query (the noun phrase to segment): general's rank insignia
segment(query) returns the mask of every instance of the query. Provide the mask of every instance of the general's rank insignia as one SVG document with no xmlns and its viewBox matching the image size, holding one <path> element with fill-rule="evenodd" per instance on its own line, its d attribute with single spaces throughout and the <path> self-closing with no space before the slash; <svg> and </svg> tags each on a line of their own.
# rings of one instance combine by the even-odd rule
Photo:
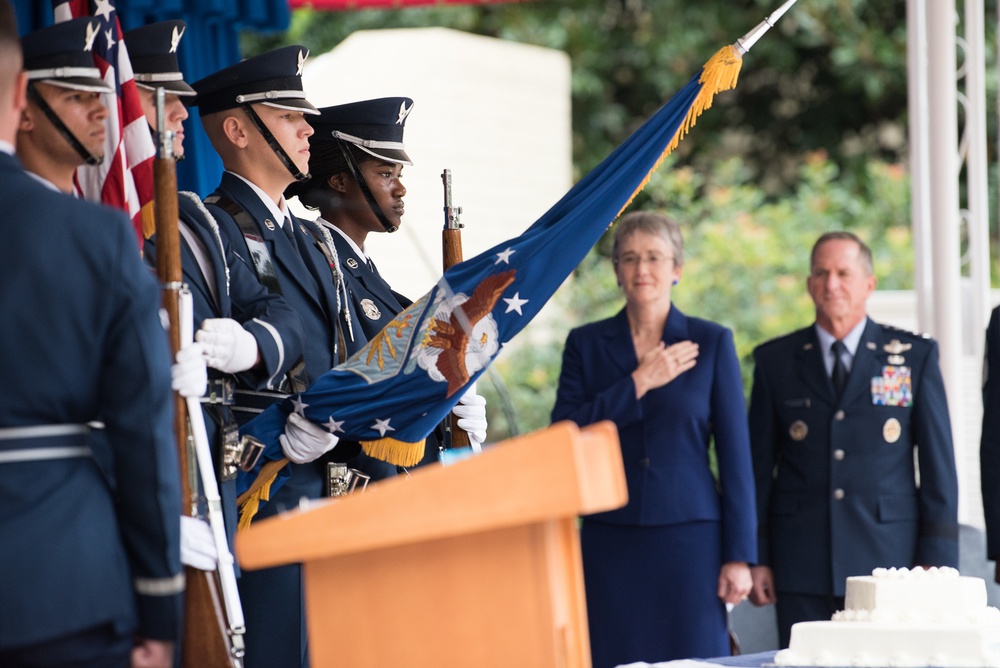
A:
<svg viewBox="0 0 1000 668">
<path fill-rule="evenodd" d="M 899 421 L 895 418 L 889 418 L 884 424 L 882 432 L 885 441 L 890 444 L 895 443 L 901 437 L 901 426 Z"/>
<path fill-rule="evenodd" d="M 379 320 L 381 317 L 381 312 L 371 299 L 363 299 L 360 303 L 362 309 L 367 318 L 373 320 Z"/>
<path fill-rule="evenodd" d="M 358 268 L 358 263 L 356 259 L 352 257 L 350 257 L 346 259 L 346 264 L 347 264 L 349 268 L 354 269 Z"/>
<path fill-rule="evenodd" d="M 803 420 L 796 420 L 789 426 L 789 434 L 792 439 L 793 440 L 798 442 L 804 440 L 808 434 L 808 426 Z"/>
<path fill-rule="evenodd" d="M 888 406 L 897 406 L 908 407 L 913 405 L 911 370 L 908 366 L 883 366 L 882 376 L 873 377 L 871 381 L 871 395 L 873 405 Z"/>
</svg>

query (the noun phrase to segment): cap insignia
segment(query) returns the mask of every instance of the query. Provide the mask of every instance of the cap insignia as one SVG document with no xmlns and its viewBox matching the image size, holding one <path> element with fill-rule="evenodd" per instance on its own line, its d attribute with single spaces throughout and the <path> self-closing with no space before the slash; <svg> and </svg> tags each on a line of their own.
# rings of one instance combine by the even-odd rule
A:
<svg viewBox="0 0 1000 668">
<path fill-rule="evenodd" d="M 92 23 L 88 23 L 86 28 L 85 43 L 83 49 L 85 51 L 92 51 L 93 45 L 96 38 L 99 33 L 99 28 L 97 24 Z"/>
<path fill-rule="evenodd" d="M 407 109 L 405 101 L 401 103 L 396 124 L 398 125 L 402 125 L 407 116 L 410 112 L 412 108 L 412 105 Z"/>
<path fill-rule="evenodd" d="M 186 30 L 186 26 L 178 31 L 178 26 L 174 26 L 173 29 L 171 39 L 171 45 L 169 53 L 176 53 L 178 46 L 183 35 Z"/>
<path fill-rule="evenodd" d="M 296 74 L 298 76 L 302 76 L 305 62 L 307 57 L 308 57 L 308 53 L 300 50 L 298 54 L 298 62 Z"/>
</svg>

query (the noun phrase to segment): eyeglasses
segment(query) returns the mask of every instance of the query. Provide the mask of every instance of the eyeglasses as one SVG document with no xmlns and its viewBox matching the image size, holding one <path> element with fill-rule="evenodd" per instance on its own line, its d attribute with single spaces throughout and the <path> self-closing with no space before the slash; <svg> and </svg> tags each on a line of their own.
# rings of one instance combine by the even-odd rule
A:
<svg viewBox="0 0 1000 668">
<path fill-rule="evenodd" d="M 628 253 L 614 259 L 614 264 L 627 268 L 636 268 L 643 263 L 649 264 L 653 268 L 657 268 L 673 261 L 672 257 L 655 253 L 651 253 L 644 256 Z"/>
</svg>

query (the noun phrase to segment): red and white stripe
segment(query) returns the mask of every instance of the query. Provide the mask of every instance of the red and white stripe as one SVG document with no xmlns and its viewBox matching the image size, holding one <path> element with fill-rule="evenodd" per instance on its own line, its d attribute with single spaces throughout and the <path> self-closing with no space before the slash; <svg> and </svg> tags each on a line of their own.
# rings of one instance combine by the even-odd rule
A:
<svg viewBox="0 0 1000 668">
<path fill-rule="evenodd" d="M 155 147 L 142 109 L 127 50 L 121 38 L 122 31 L 113 0 L 53 0 L 54 15 L 56 22 L 73 18 L 90 17 L 101 21 L 100 34 L 94 44 L 94 58 L 103 78 L 117 93 L 102 94 L 102 101 L 108 110 L 104 162 L 95 166 L 81 166 L 76 173 L 77 187 L 84 198 L 124 210 L 132 220 L 141 249 L 144 236 L 142 210 L 146 209 L 148 218 L 153 203 L 153 162 Z"/>
</svg>

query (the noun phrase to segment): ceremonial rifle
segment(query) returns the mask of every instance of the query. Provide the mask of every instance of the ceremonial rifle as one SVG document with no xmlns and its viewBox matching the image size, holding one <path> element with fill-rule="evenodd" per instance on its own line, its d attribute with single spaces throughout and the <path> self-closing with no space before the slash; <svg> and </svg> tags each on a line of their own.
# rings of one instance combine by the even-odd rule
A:
<svg viewBox="0 0 1000 668">
<path fill-rule="evenodd" d="M 442 233 L 442 250 L 443 268 L 445 272 L 453 266 L 463 261 L 463 254 L 461 230 L 463 226 L 460 222 L 461 207 L 453 207 L 452 192 L 452 181 L 450 169 L 444 169 L 441 176 L 444 188 L 444 227 Z M 444 422 L 444 449 L 468 447 L 472 444 L 466 431 L 457 426 L 455 416 L 451 413 Z M 461 325 L 468 329 L 469 325 L 467 318 Z"/>
<path fill-rule="evenodd" d="M 200 468 L 210 524 L 219 556 L 216 571 L 205 571 L 185 566 L 185 620 L 181 651 L 182 668 L 241 668 L 243 653 L 243 620 L 236 587 L 232 556 L 228 548 L 217 485 L 208 445 L 202 410 L 196 397 L 185 400 L 175 393 L 175 425 L 181 474 L 182 514 L 198 517 L 198 472 Z M 173 149 L 174 132 L 165 130 L 165 90 L 157 87 L 155 96 L 158 148 L 154 164 L 154 214 L 157 243 L 157 272 L 163 287 L 163 305 L 170 323 L 169 334 L 172 357 L 176 356 L 183 342 L 191 339 L 192 319 L 190 295 L 182 281 L 176 165 Z M 195 455 L 195 466 L 191 460 L 191 454 Z"/>
</svg>

